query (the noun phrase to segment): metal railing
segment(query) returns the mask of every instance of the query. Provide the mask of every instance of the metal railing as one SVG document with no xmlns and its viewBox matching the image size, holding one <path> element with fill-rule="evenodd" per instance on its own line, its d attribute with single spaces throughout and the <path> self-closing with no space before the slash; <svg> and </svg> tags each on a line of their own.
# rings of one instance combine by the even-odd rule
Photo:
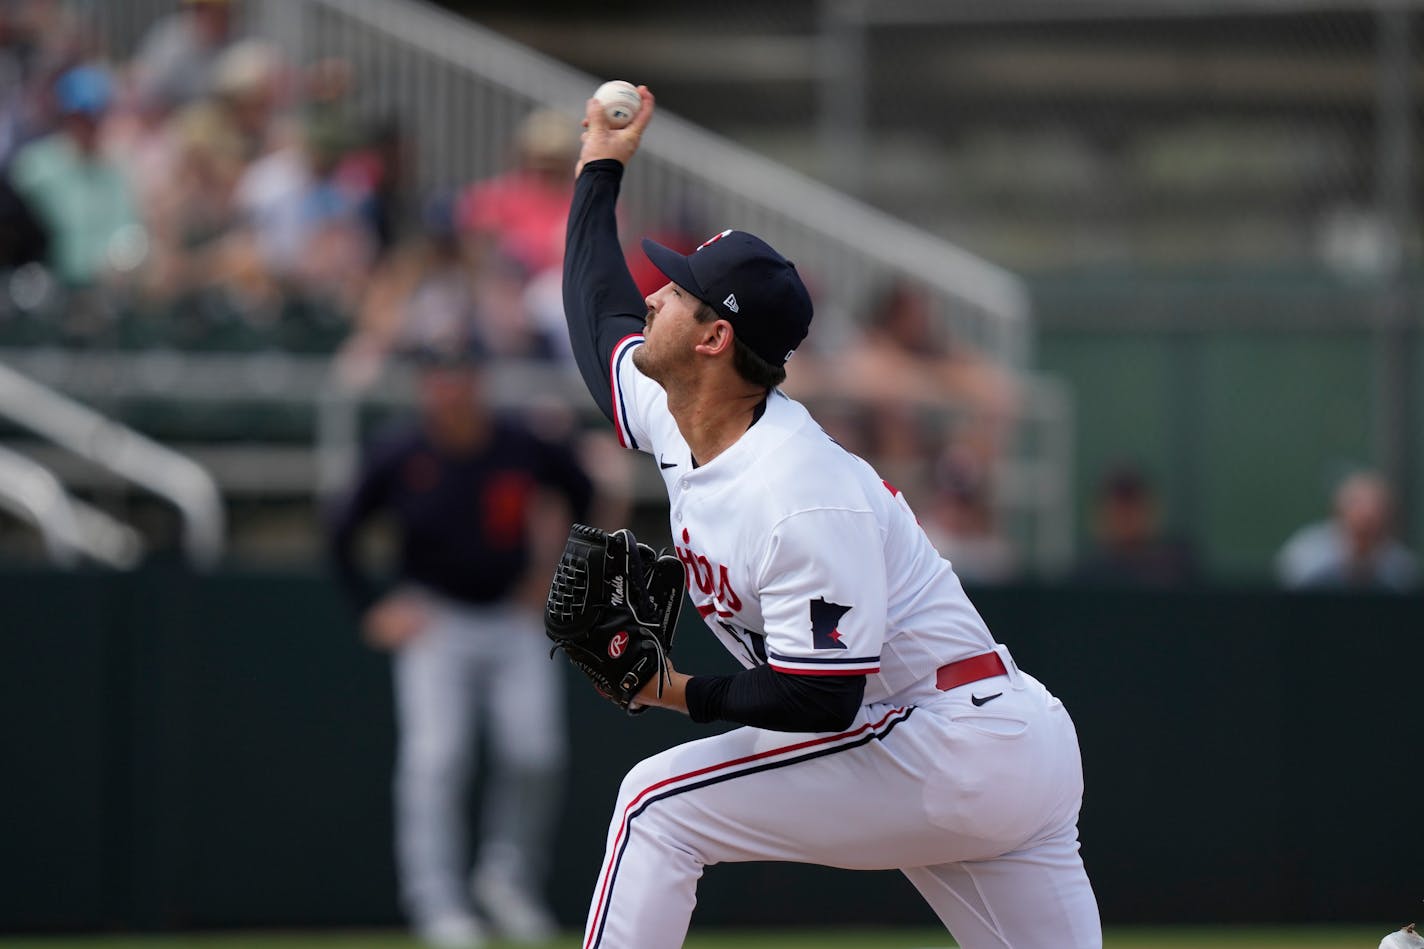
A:
<svg viewBox="0 0 1424 949">
<path fill-rule="evenodd" d="M 853 327 L 853 317 L 873 295 L 898 278 L 925 286 L 943 326 L 1001 363 L 1023 368 L 1031 359 L 1030 299 L 1021 281 L 1008 270 L 662 110 L 623 189 L 627 225 L 650 230 L 678 219 L 690 219 L 708 234 L 732 226 L 759 233 L 798 263 L 812 285 L 818 312 L 817 345 L 832 346 L 845 342 Z M 508 166 L 512 138 L 521 119 L 536 106 L 564 111 L 574 120 L 599 80 L 447 11 L 413 0 L 244 0 L 238 29 L 277 42 L 297 65 L 324 56 L 341 56 L 354 64 L 367 115 L 397 117 L 415 147 L 418 184 L 426 195 L 497 173 Z M 151 24 L 176 9 L 171 0 L 131 0 L 125 3 L 86 3 L 81 6 L 118 56 L 130 55 Z"/>
<path fill-rule="evenodd" d="M 187 449 L 191 455 L 229 458 L 267 453 L 268 463 L 213 468 L 223 494 L 328 496 L 348 484 L 364 437 L 363 416 L 368 408 L 414 411 L 417 391 L 408 367 L 390 366 L 375 384 L 357 394 L 335 383 L 330 359 L 282 354 L 237 355 L 31 350 L 0 350 L 0 362 L 15 366 L 45 384 L 119 411 L 122 404 L 158 399 L 190 406 L 282 406 L 307 414 L 312 436 L 297 445 L 254 442 L 209 449 L 194 444 Z M 996 504 L 1028 561 L 1038 572 L 1051 573 L 1067 566 L 1072 556 L 1072 401 L 1059 383 L 1038 377 L 1025 378 L 1016 437 L 1033 448 L 1016 447 L 994 467 Z M 504 409 L 527 409 L 536 402 L 580 414 L 591 427 L 603 426 L 576 372 L 546 363 L 503 362 L 490 367 L 486 388 L 494 405 Z M 630 499 L 645 503 L 661 502 L 665 492 L 655 470 L 635 465 Z"/>
<path fill-rule="evenodd" d="M 93 26 L 96 35 L 102 38 L 105 50 L 110 56 L 118 60 L 128 59 L 136 53 L 153 26 L 165 17 L 180 13 L 182 6 L 178 0 L 69 0 L 69 7 Z M 233 5 L 235 13 L 234 24 L 235 33 L 241 35 L 252 28 L 256 13 L 251 4 L 241 0 Z"/>
<path fill-rule="evenodd" d="M 939 325 L 998 362 L 1021 370 L 1031 363 L 1030 299 L 1021 280 L 1008 271 L 663 110 L 654 123 L 624 184 L 621 213 L 626 234 L 647 233 L 675 223 L 708 233 L 731 225 L 760 233 L 799 264 L 817 300 L 817 327 L 812 343 L 831 352 L 853 339 L 856 318 L 874 294 L 900 280 L 924 287 Z M 395 117 L 413 148 L 415 184 L 426 196 L 499 173 L 509 167 L 513 137 L 522 119 L 534 108 L 557 108 L 575 122 L 598 80 L 458 16 L 414 0 L 243 0 L 244 29 L 280 44 L 296 65 L 335 55 L 354 65 L 361 112 L 368 117 Z M 1033 560 L 1042 567 L 1066 562 L 1071 548 L 1071 429 L 1056 433 L 1041 430 L 1042 423 L 1071 426 L 1071 399 L 1063 388 L 1034 378 L 1026 379 L 1030 436 L 1001 469 L 1005 502 L 1033 522 Z M 313 379 L 317 368 L 263 356 L 257 364 L 270 374 L 308 374 L 277 383 L 310 404 L 317 420 L 313 467 L 322 493 L 343 482 L 356 455 L 360 406 L 387 398 L 378 392 L 356 397 Z M 140 32 L 139 8 L 157 15 L 156 0 L 138 0 L 108 18 L 130 43 Z M 201 373 L 167 366 L 186 380 L 173 389 L 187 399 L 205 391 L 222 396 Z"/>
<path fill-rule="evenodd" d="M 134 567 L 142 556 L 144 545 L 137 531 L 96 508 L 69 496 L 56 476 L 43 466 L 26 457 L 0 445 L 0 506 L 33 525 L 41 536 L 50 560 L 59 566 L 76 567 L 85 556 L 107 566 L 124 569 Z"/>
<path fill-rule="evenodd" d="M 622 203 L 627 227 L 645 230 L 690 217 L 709 234 L 731 226 L 757 232 L 799 264 L 817 299 L 819 345 L 844 343 L 852 328 L 852 317 L 874 293 L 898 278 L 926 287 L 938 316 L 959 337 L 1007 365 L 1023 367 L 1030 357 L 1029 298 L 1021 281 L 1009 271 L 662 110 L 657 117 L 624 184 Z M 300 61 L 338 55 L 355 65 L 368 114 L 396 116 L 416 147 L 417 179 L 424 192 L 457 186 L 508 168 L 511 142 L 520 120 L 535 107 L 558 109 L 575 121 L 599 80 L 450 13 L 410 0 L 263 0 L 254 20 L 262 34 L 279 40 Z"/>
<path fill-rule="evenodd" d="M 184 519 L 183 541 L 188 560 L 200 567 L 213 566 L 221 557 L 225 544 L 225 515 L 222 498 L 213 476 L 190 459 L 40 383 L 0 362 L 0 415 L 98 466 L 173 502 Z"/>
<path fill-rule="evenodd" d="M 811 287 L 818 307 L 814 345 L 829 352 L 852 341 L 860 314 L 875 293 L 900 280 L 926 288 L 933 316 L 959 341 L 975 347 L 1000 364 L 1022 370 L 1032 363 L 1031 303 L 1023 281 L 1009 271 L 665 111 L 660 112 L 624 182 L 620 206 L 625 234 L 646 233 L 672 223 L 695 221 L 708 233 L 733 226 L 760 234 L 797 262 Z M 397 116 L 416 149 L 416 180 L 423 193 L 447 189 L 499 173 L 510 165 L 510 144 L 521 120 L 534 108 L 553 108 L 576 119 L 599 80 L 453 14 L 413 0 L 262 0 L 253 22 L 260 34 L 279 39 L 300 62 L 331 55 L 351 61 L 364 91 L 363 109 L 370 115 Z M 1024 378 L 1032 436 L 1020 439 L 1025 448 L 1004 463 L 1001 490 L 1011 508 L 1028 515 L 1034 564 L 1048 571 L 1067 565 L 1072 553 L 1071 447 L 1073 418 L 1070 392 L 1048 380 Z M 350 444 L 351 409 L 332 391 L 323 410 L 325 432 L 334 433 L 319 467 L 330 484 L 350 463 L 337 445 Z M 1069 426 L 1060 432 L 1048 432 L 1044 424 Z"/>
</svg>

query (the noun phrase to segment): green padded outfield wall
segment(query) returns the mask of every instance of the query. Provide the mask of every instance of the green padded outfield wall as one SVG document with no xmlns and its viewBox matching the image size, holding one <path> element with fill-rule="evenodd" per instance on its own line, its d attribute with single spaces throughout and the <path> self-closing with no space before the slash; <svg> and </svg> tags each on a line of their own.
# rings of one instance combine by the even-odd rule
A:
<svg viewBox="0 0 1424 949">
<path fill-rule="evenodd" d="M 1255 580 L 1270 577 L 1273 554 L 1296 527 L 1327 515 L 1331 486 L 1350 466 L 1383 466 L 1380 424 L 1382 338 L 1375 327 L 1381 302 L 1371 286 L 1304 271 L 1165 275 L 1081 274 L 1039 277 L 1031 281 L 1038 329 L 1036 368 L 1065 382 L 1075 398 L 1075 492 L 1080 546 L 1089 542 L 1092 491 L 1106 468 L 1123 460 L 1140 464 L 1157 480 L 1170 526 L 1197 543 L 1205 568 L 1218 579 Z M 1412 417 L 1407 436 L 1410 505 L 1399 531 L 1412 547 L 1424 550 L 1424 344 L 1419 327 L 1422 303 L 1413 305 L 1411 327 L 1401 338 L 1414 366 L 1405 395 Z M 1424 302 L 1424 285 L 1415 279 L 1411 299 Z"/>
<path fill-rule="evenodd" d="M 362 648 L 332 586 L 322 576 L 224 573 L 205 576 L 155 568 L 124 576 L 13 570 L 0 572 L 0 854 L 0 931 L 395 924 L 389 813 L 393 735 L 387 662 Z M 1137 593 L 1070 589 L 1015 588 L 977 591 L 975 601 L 1020 662 L 1063 696 L 1079 725 L 1087 772 L 1083 849 L 1109 922 L 1357 920 L 1389 925 L 1414 914 L 1424 890 L 1419 860 L 1424 733 L 1416 673 L 1424 664 L 1424 598 L 1285 596 L 1272 592 Z M 640 757 L 703 731 L 678 717 L 654 713 L 630 720 L 569 675 L 575 750 L 552 890 L 561 921 L 578 926 L 596 873 L 607 815 L 623 770 Z M 932 921 L 897 873 L 867 874 L 767 864 L 710 869 L 703 882 L 696 919 L 705 925 L 804 922 L 796 906 L 822 924 Z M 678 643 L 679 665 L 715 672 L 730 663 L 693 621 Z M 773 902 L 757 898 L 772 887 L 785 895 Z"/>
<path fill-rule="evenodd" d="M 1081 533 L 1085 542 L 1093 491 L 1104 470 L 1124 460 L 1141 464 L 1157 482 L 1172 528 L 1196 539 L 1206 567 L 1215 575 L 1241 579 L 1268 576 L 1273 554 L 1296 527 L 1326 515 L 1331 483 L 1347 466 L 1372 463 L 1370 341 L 1360 333 L 1328 332 L 1283 337 L 1267 332 L 1194 334 L 1073 332 L 1044 334 L 1041 352 L 1043 370 L 1067 382 L 1076 398 L 1077 430 L 1075 480 Z"/>
</svg>

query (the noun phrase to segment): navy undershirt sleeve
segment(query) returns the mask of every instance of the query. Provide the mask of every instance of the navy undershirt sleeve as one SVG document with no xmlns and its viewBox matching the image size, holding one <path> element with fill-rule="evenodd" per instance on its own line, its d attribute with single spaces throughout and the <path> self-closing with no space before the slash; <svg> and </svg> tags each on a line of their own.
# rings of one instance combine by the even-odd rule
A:
<svg viewBox="0 0 1424 949">
<path fill-rule="evenodd" d="M 758 666 L 728 675 L 693 676 L 687 683 L 685 695 L 690 719 L 700 723 L 722 720 L 776 731 L 799 732 L 839 731 L 849 727 L 862 703 L 866 681 L 865 676 L 811 676 L 780 673 L 768 666 Z"/>
<path fill-rule="evenodd" d="M 563 301 L 575 361 L 588 388 L 601 411 L 612 421 L 613 411 L 609 360 L 618 341 L 643 331 L 646 306 L 626 264 L 618 236 L 615 209 L 624 169 L 621 163 L 611 158 L 586 163 L 577 181 L 568 219 L 563 275 Z"/>
</svg>

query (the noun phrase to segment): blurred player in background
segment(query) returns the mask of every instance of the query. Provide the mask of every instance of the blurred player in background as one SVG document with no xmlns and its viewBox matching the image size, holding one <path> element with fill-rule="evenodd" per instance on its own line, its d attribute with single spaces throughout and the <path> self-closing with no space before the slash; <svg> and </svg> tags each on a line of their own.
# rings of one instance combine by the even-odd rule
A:
<svg viewBox="0 0 1424 949">
<path fill-rule="evenodd" d="M 417 935 L 432 946 L 461 947 L 481 945 L 484 933 L 468 894 L 504 937 L 535 943 L 551 936 L 556 926 L 540 895 L 552 822 L 556 816 L 565 744 L 563 694 L 556 667 L 548 661 L 539 619 L 548 574 L 527 569 L 560 546 L 570 520 L 587 516 L 592 496 L 591 480 L 568 449 L 535 436 L 524 424 L 494 416 L 484 401 L 479 370 L 467 350 L 426 350 L 421 354 L 421 416 L 382 439 L 369 453 L 352 489 L 332 514 L 330 550 L 343 585 L 362 614 L 363 633 L 372 646 L 393 651 L 399 748 L 395 790 L 397 859 L 403 902 Z M 399 530 L 398 585 L 383 596 L 357 562 L 357 535 L 370 518 L 383 512 L 393 516 Z M 467 887 L 465 800 L 474 757 L 477 717 L 487 715 L 493 764 L 484 805 L 479 852 Z M 540 488 L 562 497 L 567 512 L 540 502 Z"/>
</svg>

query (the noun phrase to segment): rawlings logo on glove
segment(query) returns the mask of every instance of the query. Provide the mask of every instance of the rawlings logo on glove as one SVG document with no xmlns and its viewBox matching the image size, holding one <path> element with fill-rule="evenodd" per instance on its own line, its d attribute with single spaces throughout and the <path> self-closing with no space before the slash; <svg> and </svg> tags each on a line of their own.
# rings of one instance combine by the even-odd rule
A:
<svg viewBox="0 0 1424 949">
<path fill-rule="evenodd" d="M 611 638 L 608 648 L 608 653 L 610 657 L 616 659 L 621 657 L 628 642 L 628 636 L 626 632 L 620 631 Z"/>
<path fill-rule="evenodd" d="M 655 679 L 660 697 L 668 667 L 668 659 L 685 588 L 685 572 L 682 562 L 671 556 L 657 556 L 651 548 L 638 542 L 627 528 L 611 533 L 582 525 L 574 525 L 554 574 L 546 604 L 545 627 L 554 651 L 561 650 L 593 683 L 598 692 L 632 714 L 644 710 L 633 703 L 639 691 Z"/>
</svg>

